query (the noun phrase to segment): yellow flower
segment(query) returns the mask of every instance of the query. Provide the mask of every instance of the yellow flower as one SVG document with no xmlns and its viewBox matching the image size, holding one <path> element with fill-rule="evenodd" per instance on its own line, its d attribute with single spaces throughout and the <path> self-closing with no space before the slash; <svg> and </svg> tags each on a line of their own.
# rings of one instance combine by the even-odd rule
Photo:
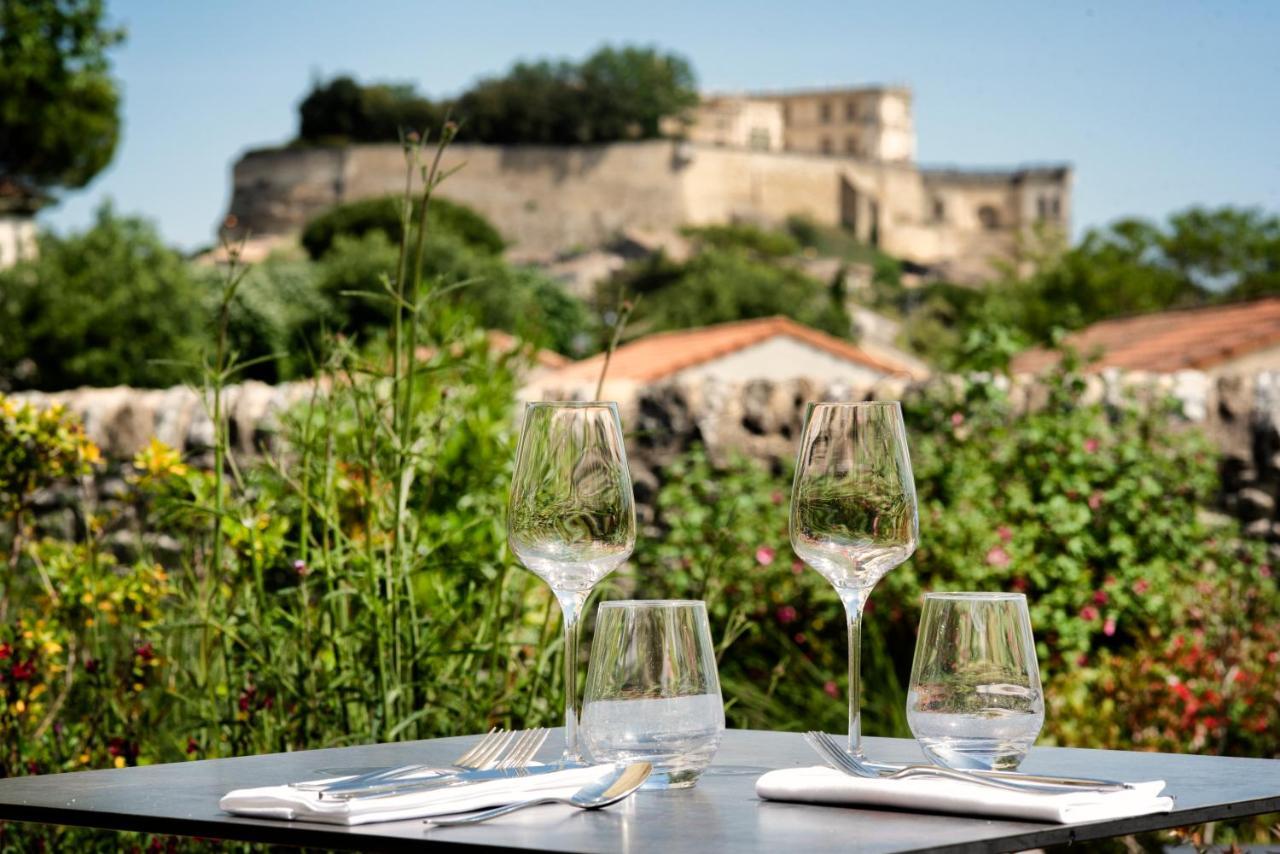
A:
<svg viewBox="0 0 1280 854">
<path fill-rule="evenodd" d="M 85 591 L 87 592 L 83 593 L 80 599 L 81 603 L 87 605 L 92 605 L 94 601 L 94 596 L 91 592 Z"/>
<path fill-rule="evenodd" d="M 122 756 L 116 756 L 113 763 L 116 768 L 124 768 L 126 765 L 126 759 Z"/>
<path fill-rule="evenodd" d="M 49 640 L 44 643 L 43 648 L 46 655 L 55 655 L 61 653 L 63 649 L 62 645 L 55 641 Z"/>
<path fill-rule="evenodd" d="M 92 758 L 88 752 L 83 752 L 78 758 L 80 764 L 88 764 Z"/>
<path fill-rule="evenodd" d="M 26 704 L 23 700 L 19 699 L 14 704 L 13 708 L 15 714 L 20 715 L 25 712 L 26 708 Z"/>
</svg>

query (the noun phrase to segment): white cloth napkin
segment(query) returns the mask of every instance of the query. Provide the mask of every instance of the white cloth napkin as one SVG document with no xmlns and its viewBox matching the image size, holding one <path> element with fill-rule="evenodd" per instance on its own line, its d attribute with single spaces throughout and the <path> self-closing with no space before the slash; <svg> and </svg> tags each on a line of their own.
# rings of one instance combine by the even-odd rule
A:
<svg viewBox="0 0 1280 854">
<path fill-rule="evenodd" d="M 977 784 L 938 778 L 878 779 L 853 777 L 824 766 L 774 770 L 757 779 L 756 794 L 763 799 L 832 805 L 878 806 L 918 811 L 990 816 L 1058 823 L 1088 822 L 1172 811 L 1173 798 L 1159 795 L 1165 785 L 1164 781 L 1136 783 L 1134 789 L 1115 792 L 1075 792 L 1060 794 L 1018 793 Z"/>
<path fill-rule="evenodd" d="M 341 799 L 320 797 L 319 793 L 299 789 L 286 785 L 240 789 L 229 792 L 220 799 L 219 807 L 226 812 L 247 817 L 310 821 L 351 826 L 369 823 L 413 819 L 481 809 L 549 797 L 569 797 L 588 784 L 615 770 L 615 764 L 605 764 L 529 776 L 486 781 L 437 789 L 371 798 Z"/>
</svg>

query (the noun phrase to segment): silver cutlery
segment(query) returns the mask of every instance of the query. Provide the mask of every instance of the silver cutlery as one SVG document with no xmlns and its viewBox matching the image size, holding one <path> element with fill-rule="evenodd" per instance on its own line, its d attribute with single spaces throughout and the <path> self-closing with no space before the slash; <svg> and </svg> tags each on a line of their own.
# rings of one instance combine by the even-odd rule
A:
<svg viewBox="0 0 1280 854">
<path fill-rule="evenodd" d="M 975 783 L 993 788 L 1022 793 L 1057 794 L 1088 791 L 1095 792 L 1119 791 L 1130 788 L 1129 784 L 1106 781 L 1074 780 L 1068 783 L 1063 780 L 1071 778 L 1058 778 L 1053 782 L 1040 782 L 1000 776 L 984 775 L 932 765 L 908 765 L 892 771 L 881 770 L 846 752 L 835 739 L 823 732 L 811 731 L 805 734 L 806 741 L 828 765 L 851 776 L 875 779 L 901 779 L 915 777 L 926 777 L 950 779 L 968 783 Z"/>
<path fill-rule="evenodd" d="M 498 759 L 490 759 L 485 768 L 444 773 L 435 773 L 424 777 L 422 772 L 438 770 L 425 766 L 404 766 L 417 769 L 394 774 L 386 773 L 371 780 L 342 781 L 319 791 L 319 797 L 326 799 L 350 799 L 389 795 L 492 779 L 499 779 L 561 769 L 562 765 L 541 766 L 533 769 L 527 767 L 549 735 L 550 729 L 540 728 L 511 734 L 516 736 Z"/>
<path fill-rule="evenodd" d="M 604 777 L 585 786 L 569 797 L 549 797 L 511 804 L 474 813 L 455 816 L 442 816 L 425 819 L 424 823 L 437 826 L 447 826 L 477 823 L 529 807 L 554 803 L 571 805 L 582 809 L 593 810 L 608 806 L 624 799 L 639 789 L 650 775 L 653 766 L 647 762 L 639 762 L 620 767 Z"/>
<path fill-rule="evenodd" d="M 344 778 L 337 781 L 305 781 L 288 784 L 293 788 L 305 791 L 325 792 L 340 788 L 358 788 L 415 773 L 437 772 L 444 773 L 467 770 L 481 770 L 494 767 L 518 733 L 494 727 L 469 749 L 448 765 L 441 767 L 419 764 L 404 765 L 380 769 Z"/>
</svg>

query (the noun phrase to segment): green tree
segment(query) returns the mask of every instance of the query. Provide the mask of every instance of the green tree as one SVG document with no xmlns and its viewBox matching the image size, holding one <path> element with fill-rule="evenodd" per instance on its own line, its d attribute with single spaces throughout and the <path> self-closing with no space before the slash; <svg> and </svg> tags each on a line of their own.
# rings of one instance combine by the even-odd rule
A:
<svg viewBox="0 0 1280 854">
<path fill-rule="evenodd" d="M 617 288 L 623 293 L 645 295 L 634 316 L 637 325 L 651 331 L 688 328 L 737 320 L 783 315 L 847 339 L 851 331 L 851 320 L 843 305 L 834 302 L 829 287 L 794 268 L 772 264 L 741 248 L 727 249 L 706 249 L 681 265 L 660 257 L 636 265 L 605 286 L 600 304 L 614 305 Z"/>
<path fill-rule="evenodd" d="M 109 205 L 101 207 L 90 230 L 66 237 L 46 235 L 41 239 L 39 258 L 0 273 L 0 387 L 58 389 L 84 385 L 166 386 L 187 380 L 192 372 L 184 366 L 200 356 L 204 335 L 201 291 L 182 257 L 162 243 L 153 225 L 141 219 L 116 215 Z"/>
<path fill-rule="evenodd" d="M 103 0 L 9 0 L 0 6 L 0 180 L 9 179 L 31 193 L 58 187 L 73 189 L 84 186 L 110 162 L 116 148 L 120 129 L 118 88 L 109 73 L 107 50 L 123 40 L 123 31 L 103 26 Z"/>
</svg>

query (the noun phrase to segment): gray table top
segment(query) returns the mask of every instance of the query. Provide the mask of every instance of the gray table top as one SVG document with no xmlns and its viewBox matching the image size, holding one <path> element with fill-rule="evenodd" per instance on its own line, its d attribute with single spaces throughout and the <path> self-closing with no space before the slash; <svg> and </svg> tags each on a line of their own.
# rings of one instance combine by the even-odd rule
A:
<svg viewBox="0 0 1280 854">
<path fill-rule="evenodd" d="M 460 846 L 482 848 L 620 852 L 660 850 L 667 854 L 686 851 L 776 852 L 780 850 L 896 852 L 911 851 L 994 851 L 1017 850 L 1280 811 L 1280 760 L 1234 758 L 1058 748 L 1034 748 L 1023 770 L 1130 780 L 1165 779 L 1176 803 L 1173 813 L 1072 826 L 879 810 L 764 802 L 754 795 L 754 781 L 764 770 L 818 764 L 799 734 L 730 730 L 709 772 L 692 791 L 646 791 L 605 811 L 581 812 L 559 807 L 538 808 L 478 826 L 429 829 L 418 820 L 351 827 L 237 818 L 218 810 L 218 797 L 234 788 L 285 783 L 329 772 L 416 762 L 447 764 L 476 736 L 29 777 L 0 779 L 0 820 L 30 821 L 322 847 L 391 850 Z M 921 755 L 911 740 L 868 738 L 865 746 L 870 757 L 889 761 L 920 761 Z M 553 736 L 540 758 L 554 759 L 559 741 Z"/>
</svg>

